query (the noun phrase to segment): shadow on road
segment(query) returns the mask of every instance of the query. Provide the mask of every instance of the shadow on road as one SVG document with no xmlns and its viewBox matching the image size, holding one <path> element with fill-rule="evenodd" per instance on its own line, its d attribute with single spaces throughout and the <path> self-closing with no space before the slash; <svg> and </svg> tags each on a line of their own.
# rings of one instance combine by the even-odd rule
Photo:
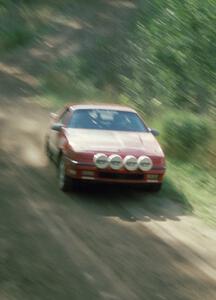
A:
<svg viewBox="0 0 216 300">
<path fill-rule="evenodd" d="M 192 212 L 192 208 L 184 194 L 176 190 L 168 180 L 166 180 L 165 185 L 161 192 L 155 194 L 150 192 L 146 192 L 144 188 L 134 186 L 103 184 L 82 184 L 77 192 L 72 191 L 69 195 L 71 199 L 77 198 L 91 209 L 104 216 L 108 216 L 117 217 L 125 221 L 132 222 L 141 221 L 148 222 L 152 219 L 165 222 L 168 219 L 179 221 L 179 216 L 181 216 Z M 139 212 L 139 217 L 136 217 L 132 214 L 124 207 L 130 207 L 133 206 L 133 210 Z M 107 210 L 107 206 L 112 206 L 112 211 Z M 174 202 L 171 200 L 174 199 Z"/>
</svg>

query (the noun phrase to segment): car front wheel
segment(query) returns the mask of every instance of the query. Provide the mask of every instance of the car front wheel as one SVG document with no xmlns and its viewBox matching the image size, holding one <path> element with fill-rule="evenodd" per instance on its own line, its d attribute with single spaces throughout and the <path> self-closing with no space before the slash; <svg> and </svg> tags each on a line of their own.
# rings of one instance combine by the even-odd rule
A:
<svg viewBox="0 0 216 300">
<path fill-rule="evenodd" d="M 46 139 L 45 144 L 45 150 L 47 157 L 51 160 L 52 159 L 52 155 L 49 145 L 49 141 L 50 140 Z"/>
<path fill-rule="evenodd" d="M 58 179 L 59 187 L 62 191 L 66 192 L 69 191 L 70 185 L 70 181 L 71 181 L 69 177 L 66 175 L 65 170 L 65 161 L 63 156 L 61 156 L 59 160 L 58 169 Z"/>
</svg>

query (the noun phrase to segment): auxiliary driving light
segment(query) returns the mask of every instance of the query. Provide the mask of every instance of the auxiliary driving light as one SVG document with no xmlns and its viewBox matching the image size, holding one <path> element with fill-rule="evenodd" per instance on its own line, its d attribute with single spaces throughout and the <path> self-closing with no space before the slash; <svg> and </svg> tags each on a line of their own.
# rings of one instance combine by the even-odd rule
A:
<svg viewBox="0 0 216 300">
<path fill-rule="evenodd" d="M 109 163 L 108 158 L 105 154 L 101 153 L 97 153 L 96 155 L 95 153 L 93 160 L 96 167 L 100 169 L 104 169 L 108 167 Z"/>
<path fill-rule="evenodd" d="M 122 165 L 123 167 L 123 162 L 121 156 L 120 156 L 116 154 L 112 154 L 114 155 L 110 155 L 108 159 L 110 167 L 115 170 L 117 170 L 121 169 Z"/>
<path fill-rule="evenodd" d="M 129 155 L 125 157 L 123 161 L 125 168 L 130 171 L 134 171 L 138 168 L 138 164 L 137 160 L 134 156 L 130 155 Z"/>
<path fill-rule="evenodd" d="M 138 166 L 140 170 L 144 171 L 148 171 L 152 168 L 153 164 L 151 158 L 150 158 L 147 156 L 140 156 L 138 159 Z"/>
</svg>

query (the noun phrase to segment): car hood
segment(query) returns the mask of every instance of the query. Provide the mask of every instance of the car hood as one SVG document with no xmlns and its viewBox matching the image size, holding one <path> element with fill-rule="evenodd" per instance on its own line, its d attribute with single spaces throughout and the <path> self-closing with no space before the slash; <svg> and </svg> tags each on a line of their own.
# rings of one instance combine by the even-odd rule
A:
<svg viewBox="0 0 216 300">
<path fill-rule="evenodd" d="M 156 139 L 151 133 L 147 132 L 145 133 L 141 132 L 131 132 L 117 131 L 99 130 L 77 129 L 66 129 L 66 134 L 69 143 L 72 148 L 75 152 L 92 152 L 117 153 L 123 155 L 133 154 L 134 155 L 143 155 L 164 156 L 160 146 Z"/>
</svg>

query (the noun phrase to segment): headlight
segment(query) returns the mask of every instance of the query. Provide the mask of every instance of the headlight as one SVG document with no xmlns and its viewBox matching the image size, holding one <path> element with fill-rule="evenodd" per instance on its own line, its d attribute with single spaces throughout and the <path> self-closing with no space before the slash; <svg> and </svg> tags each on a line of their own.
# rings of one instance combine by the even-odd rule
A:
<svg viewBox="0 0 216 300">
<path fill-rule="evenodd" d="M 137 160 L 134 156 L 130 155 L 129 155 L 125 157 L 123 162 L 126 169 L 130 171 L 135 171 L 137 169 L 138 165 Z"/>
<path fill-rule="evenodd" d="M 106 168 L 107 166 L 108 168 L 109 160 L 108 162 L 108 158 L 105 154 L 101 153 L 97 153 L 99 154 L 95 154 L 93 159 L 94 163 L 95 164 L 97 168 L 102 169 Z"/>
<path fill-rule="evenodd" d="M 150 158 L 147 156 L 141 156 L 140 158 L 139 156 L 138 162 L 138 166 L 140 170 L 144 171 L 148 171 L 152 168 L 153 164 L 151 158 Z"/>
<path fill-rule="evenodd" d="M 120 169 L 123 165 L 123 162 L 121 156 L 114 154 L 112 155 L 110 155 L 108 159 L 109 160 L 109 164 L 112 169 L 116 170 Z"/>
</svg>

